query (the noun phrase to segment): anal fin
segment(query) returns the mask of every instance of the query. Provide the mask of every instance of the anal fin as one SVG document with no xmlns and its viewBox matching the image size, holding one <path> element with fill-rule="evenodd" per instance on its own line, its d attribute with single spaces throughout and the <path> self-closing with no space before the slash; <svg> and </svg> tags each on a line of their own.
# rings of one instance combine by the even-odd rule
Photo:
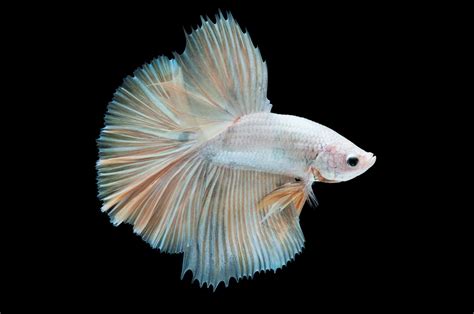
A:
<svg viewBox="0 0 474 314">
<path fill-rule="evenodd" d="M 231 278 L 252 277 L 255 272 L 280 268 L 300 252 L 304 244 L 304 238 L 300 227 L 298 218 L 292 204 L 287 204 L 290 210 L 284 210 L 277 214 L 271 215 L 263 224 L 262 221 L 268 211 L 268 207 L 259 208 L 259 201 L 278 187 L 293 179 L 279 175 L 247 170 L 240 170 L 208 164 L 207 181 L 203 186 L 201 191 L 202 201 L 198 219 L 196 232 L 189 247 L 184 249 L 183 274 L 188 270 L 192 270 L 194 278 L 202 284 L 206 283 L 215 288 L 222 281 L 226 286 Z M 300 207 L 302 201 L 298 199 Z"/>
</svg>

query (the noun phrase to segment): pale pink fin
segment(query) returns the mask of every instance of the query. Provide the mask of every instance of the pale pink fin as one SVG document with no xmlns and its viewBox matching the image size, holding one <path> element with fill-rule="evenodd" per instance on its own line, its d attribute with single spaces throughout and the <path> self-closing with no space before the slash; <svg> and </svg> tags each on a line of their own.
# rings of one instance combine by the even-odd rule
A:
<svg viewBox="0 0 474 314">
<path fill-rule="evenodd" d="M 232 277 L 252 276 L 256 271 L 279 268 L 301 250 L 304 240 L 298 222 L 298 211 L 293 204 L 301 205 L 300 199 L 286 205 L 262 222 L 270 210 L 269 206 L 258 207 L 258 202 L 278 187 L 290 182 L 291 178 L 257 172 L 227 169 L 210 164 L 199 155 L 199 147 L 205 141 L 221 133 L 240 116 L 258 111 L 270 111 L 271 106 L 266 97 L 267 83 L 267 70 L 258 50 L 253 45 L 248 34 L 244 33 L 230 15 L 226 18 L 221 14 L 215 23 L 203 20 L 203 26 L 188 36 L 186 51 L 174 61 L 162 56 L 137 70 L 132 77 L 127 77 L 109 105 L 99 142 L 98 176 L 99 196 L 103 202 L 102 210 L 108 213 L 115 224 L 124 222 L 132 224 L 135 231 L 153 246 L 167 252 L 185 252 L 183 272 L 191 268 L 196 279 L 215 287 L 222 281 L 226 283 Z"/>
<path fill-rule="evenodd" d="M 260 208 L 268 207 L 269 209 L 267 214 L 262 221 L 264 221 L 276 213 L 281 211 L 287 207 L 291 204 L 293 204 L 297 212 L 298 217 L 307 198 L 307 188 L 306 184 L 302 181 L 298 182 L 288 182 L 283 185 L 278 187 L 270 193 L 265 196 L 258 204 Z"/>
<path fill-rule="evenodd" d="M 113 101 L 109 104 L 105 126 L 98 141 L 100 158 L 97 163 L 99 196 L 103 202 L 102 210 L 108 212 L 115 224 L 126 222 L 133 225 L 135 232 L 141 235 L 153 246 L 168 252 L 182 252 L 190 231 L 194 205 L 185 192 L 195 189 L 203 170 L 195 160 L 196 148 L 201 142 L 203 128 L 215 135 L 225 129 L 227 122 L 207 120 L 189 112 L 189 99 L 194 99 L 199 97 L 186 92 L 181 71 L 176 61 L 161 57 L 137 70 L 132 77 L 126 78 L 123 85 L 115 93 Z M 208 105 L 203 101 L 202 107 Z"/>
<path fill-rule="evenodd" d="M 183 275 L 188 270 L 193 271 L 193 278 L 215 288 L 222 281 L 226 286 L 231 278 L 253 277 L 254 272 L 279 269 L 300 252 L 304 244 L 304 238 L 300 228 L 298 214 L 292 205 L 268 218 L 263 224 L 262 221 L 269 209 L 268 207 L 259 207 L 259 203 L 269 192 L 293 179 L 287 177 L 259 172 L 239 170 L 224 167 L 208 165 L 206 184 L 202 185 L 201 193 L 202 201 L 197 223 L 197 230 L 189 248 L 184 250 Z"/>
<path fill-rule="evenodd" d="M 237 23 L 229 13 L 226 19 L 221 12 L 216 18 L 216 22 L 202 18 L 202 26 L 187 35 L 187 42 L 185 51 L 182 55 L 175 54 L 175 58 L 182 69 L 186 87 L 191 92 L 205 96 L 208 101 L 226 112 L 232 117 L 236 118 L 246 114 L 257 112 L 270 111 L 271 106 L 267 98 L 267 69 L 259 51 L 252 43 L 249 34 L 243 32 Z"/>
</svg>

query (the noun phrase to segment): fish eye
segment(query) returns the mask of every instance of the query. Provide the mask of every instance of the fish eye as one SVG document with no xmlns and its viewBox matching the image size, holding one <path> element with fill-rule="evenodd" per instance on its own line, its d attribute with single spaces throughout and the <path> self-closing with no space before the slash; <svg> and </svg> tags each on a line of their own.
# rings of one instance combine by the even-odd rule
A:
<svg viewBox="0 0 474 314">
<path fill-rule="evenodd" d="M 348 156 L 347 160 L 346 161 L 349 166 L 354 167 L 358 164 L 359 160 L 357 157 L 353 156 Z"/>
</svg>

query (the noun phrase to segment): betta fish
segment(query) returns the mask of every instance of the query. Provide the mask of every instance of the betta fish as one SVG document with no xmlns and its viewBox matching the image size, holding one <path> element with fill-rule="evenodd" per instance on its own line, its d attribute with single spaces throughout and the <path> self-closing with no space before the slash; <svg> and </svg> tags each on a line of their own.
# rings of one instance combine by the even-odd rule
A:
<svg viewBox="0 0 474 314">
<path fill-rule="evenodd" d="M 349 180 L 367 171 L 375 162 L 376 158 L 331 129 L 302 117 L 271 113 L 271 104 L 267 97 L 267 67 L 258 49 L 229 13 L 225 15 L 220 12 L 214 20 L 201 17 L 202 25 L 186 36 L 186 47 L 182 54 L 173 53 L 173 59 L 162 56 L 136 70 L 116 91 L 105 116 L 105 125 L 98 140 L 99 158 L 97 164 L 99 197 L 103 203 L 101 210 L 108 213 L 113 224 L 129 223 L 133 230 L 153 247 L 167 253 L 183 253 L 182 277 L 190 269 L 195 280 L 214 288 L 222 282 L 227 286 L 230 279 L 251 278 L 256 272 L 279 269 L 295 257 L 304 247 L 304 237 L 299 224 L 299 216 L 306 201 L 315 202 L 312 186 L 314 182 L 336 183 Z"/>
</svg>

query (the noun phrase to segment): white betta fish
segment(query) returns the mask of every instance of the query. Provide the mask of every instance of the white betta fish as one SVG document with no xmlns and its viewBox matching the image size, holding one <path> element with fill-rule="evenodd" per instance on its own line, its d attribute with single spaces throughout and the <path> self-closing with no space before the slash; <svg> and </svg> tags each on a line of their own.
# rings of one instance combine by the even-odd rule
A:
<svg viewBox="0 0 474 314">
<path fill-rule="evenodd" d="M 99 196 L 103 203 L 102 211 L 108 212 L 114 225 L 126 222 L 153 247 L 169 253 L 184 253 L 182 275 L 190 269 L 195 279 L 215 288 L 220 282 L 228 283 L 230 278 L 252 277 L 255 272 L 280 268 L 300 252 L 304 244 L 304 238 L 299 224 L 299 216 L 305 201 L 314 197 L 311 187 L 313 182 L 337 182 L 346 181 L 360 175 L 374 164 L 376 156 L 361 149 L 334 131 L 322 125 L 300 117 L 270 113 L 271 105 L 267 97 L 267 68 L 258 49 L 254 47 L 248 33 L 244 33 L 229 13 L 226 18 L 221 12 L 215 21 L 202 19 L 202 26 L 187 35 L 186 49 L 181 55 L 174 53 L 174 59 L 160 57 L 138 69 L 132 77 L 127 77 L 109 105 L 99 140 L 100 158 L 97 163 Z"/>
</svg>

